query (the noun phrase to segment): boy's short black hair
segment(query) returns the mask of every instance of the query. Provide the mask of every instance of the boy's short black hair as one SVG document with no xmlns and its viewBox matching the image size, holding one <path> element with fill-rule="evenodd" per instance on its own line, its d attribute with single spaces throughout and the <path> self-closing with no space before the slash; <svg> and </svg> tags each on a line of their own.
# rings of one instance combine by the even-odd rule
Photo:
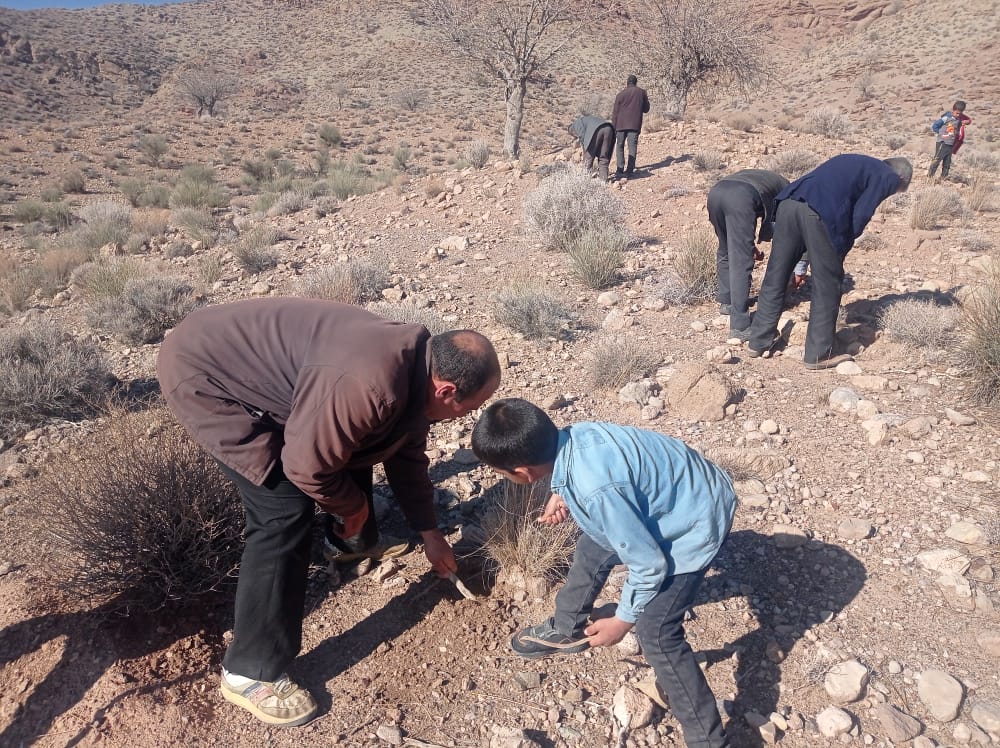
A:
<svg viewBox="0 0 1000 748">
<path fill-rule="evenodd" d="M 555 460 L 558 444 L 558 428 L 542 409 L 522 398 L 506 398 L 492 403 L 480 416 L 472 432 L 471 446 L 477 457 L 489 466 L 510 472 L 519 467 L 549 464 Z"/>
<path fill-rule="evenodd" d="M 955 100 L 954 104 L 952 109 L 957 111 L 964 112 L 966 108 L 966 102 L 962 100 Z"/>
</svg>

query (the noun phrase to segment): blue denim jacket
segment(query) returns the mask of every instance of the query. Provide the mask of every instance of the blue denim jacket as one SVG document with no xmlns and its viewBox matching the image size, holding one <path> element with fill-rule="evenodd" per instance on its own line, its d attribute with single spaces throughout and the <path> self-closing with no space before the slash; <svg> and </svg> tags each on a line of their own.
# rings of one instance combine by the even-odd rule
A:
<svg viewBox="0 0 1000 748">
<path fill-rule="evenodd" d="M 629 572 L 616 614 L 623 621 L 634 622 L 668 576 L 698 571 L 711 563 L 732 525 L 737 502 L 729 475 L 680 441 L 656 432 L 607 423 L 583 422 L 560 430 L 558 451 L 551 479 L 551 491 L 563 497 L 579 527 L 599 545 L 616 553 Z"/>
</svg>

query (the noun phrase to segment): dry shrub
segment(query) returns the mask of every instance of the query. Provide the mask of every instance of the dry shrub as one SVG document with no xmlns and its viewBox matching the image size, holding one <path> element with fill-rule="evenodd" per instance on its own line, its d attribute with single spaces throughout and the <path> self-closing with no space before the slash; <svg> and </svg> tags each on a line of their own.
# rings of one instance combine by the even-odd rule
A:
<svg viewBox="0 0 1000 748">
<path fill-rule="evenodd" d="M 964 249 L 974 251 L 984 251 L 992 248 L 993 244 L 992 240 L 984 234 L 975 230 L 968 229 L 961 232 L 959 239 L 959 244 Z"/>
<path fill-rule="evenodd" d="M 1000 270 L 994 269 L 983 281 L 972 289 L 963 304 L 963 316 L 966 335 L 962 345 L 968 372 L 972 381 L 974 400 L 986 405 L 1000 404 Z"/>
<path fill-rule="evenodd" d="M 835 107 L 822 107 L 810 112 L 805 119 L 805 130 L 809 132 L 830 138 L 843 139 L 851 132 L 852 128 L 850 118 Z"/>
<path fill-rule="evenodd" d="M 149 165 L 154 167 L 158 166 L 163 158 L 168 152 L 170 148 L 166 139 L 161 136 L 153 134 L 140 136 L 136 144 L 141 154 L 140 160 Z"/>
<path fill-rule="evenodd" d="M 0 312 L 11 315 L 26 308 L 35 290 L 38 286 L 38 272 L 35 266 L 17 262 L 14 258 L 6 257 L 0 257 Z"/>
<path fill-rule="evenodd" d="M 104 201 L 83 206 L 78 214 L 83 223 L 75 227 L 66 241 L 74 246 L 89 250 L 96 250 L 108 245 L 120 248 L 124 246 L 132 229 L 132 211 L 129 206 L 114 202 Z"/>
<path fill-rule="evenodd" d="M 324 299 L 357 305 L 380 299 L 382 290 L 389 286 L 389 274 L 382 266 L 360 260 L 353 259 L 345 262 L 322 267 L 301 278 L 296 285 L 295 295 L 313 298 Z"/>
<path fill-rule="evenodd" d="M 572 320 L 571 313 L 563 304 L 545 291 L 526 284 L 519 283 L 501 290 L 494 295 L 492 313 L 496 322 L 530 339 L 538 339 L 552 337 L 560 337 Z"/>
<path fill-rule="evenodd" d="M 303 210 L 309 207 L 313 199 L 307 191 L 297 188 L 293 188 L 284 191 L 277 195 L 273 202 L 267 210 L 266 214 L 271 217 L 283 215 L 289 215 Z"/>
<path fill-rule="evenodd" d="M 948 348 L 954 340 L 954 332 L 960 323 L 961 314 L 957 307 L 938 304 L 931 300 L 905 299 L 891 304 L 880 315 L 880 326 L 888 332 L 893 339 L 912 346 L 943 349 Z"/>
<path fill-rule="evenodd" d="M 736 482 L 756 479 L 767 481 L 789 466 L 788 459 L 779 453 L 763 450 L 755 450 L 743 448 L 721 447 L 706 449 L 704 456 L 723 470 Z"/>
<path fill-rule="evenodd" d="M 948 219 L 960 217 L 963 212 L 963 206 L 961 198 L 957 191 L 951 188 L 940 186 L 931 186 L 918 191 L 913 195 L 911 208 L 910 223 L 911 228 L 927 230 L 939 227 Z"/>
<path fill-rule="evenodd" d="M 886 133 L 883 137 L 883 142 L 890 151 L 894 151 L 900 149 L 908 142 L 908 138 L 906 135 L 899 133 Z"/>
<path fill-rule="evenodd" d="M 66 193 L 85 193 L 85 177 L 81 170 L 75 168 L 69 170 L 61 177 L 59 185 L 62 191 Z"/>
<path fill-rule="evenodd" d="M 88 320 L 95 329 L 106 331 L 120 341 L 129 344 L 145 344 L 159 341 L 164 333 L 200 304 L 192 285 L 182 278 L 155 276 L 129 279 L 119 296 L 108 296 L 92 300 L 88 310 Z"/>
<path fill-rule="evenodd" d="M 207 453 L 191 441 L 163 408 L 137 413 L 115 412 L 76 448 L 52 458 L 40 480 L 39 511 L 50 539 L 52 583 L 63 591 L 91 604 L 114 600 L 115 608 L 153 610 L 214 591 L 235 578 L 241 551 L 242 508 L 235 488 Z"/>
<path fill-rule="evenodd" d="M 317 134 L 319 138 L 326 147 L 333 148 L 339 146 L 343 139 L 339 130 L 333 123 L 323 123 L 318 129 Z"/>
<path fill-rule="evenodd" d="M 232 252 L 237 261 L 246 271 L 255 274 L 277 266 L 279 254 L 271 247 L 281 239 L 281 232 L 274 228 L 263 224 L 258 224 L 251 227 L 241 235 Z"/>
<path fill-rule="evenodd" d="M 209 286 L 213 284 L 222 277 L 225 268 L 222 256 L 218 253 L 209 253 L 199 258 L 198 265 L 198 276 L 201 282 Z"/>
<path fill-rule="evenodd" d="M 191 208 L 212 209 L 227 206 L 229 198 L 225 190 L 216 183 L 214 170 L 210 167 L 194 164 L 185 166 L 169 197 L 169 204 L 171 208 Z"/>
<path fill-rule="evenodd" d="M 484 534 L 483 552 L 498 580 L 513 584 L 533 579 L 555 580 L 564 575 L 572 557 L 579 530 L 574 522 L 567 521 L 555 526 L 542 525 L 536 521 L 549 497 L 548 486 L 544 481 L 526 486 L 504 480 L 499 488 L 499 494 L 484 514 L 481 524 Z"/>
<path fill-rule="evenodd" d="M 55 246 L 41 252 L 36 263 L 38 284 L 41 291 L 45 294 L 51 294 L 65 287 L 76 269 L 90 260 L 92 253 L 82 248 Z"/>
<path fill-rule="evenodd" d="M 626 334 L 606 333 L 595 340 L 589 352 L 588 376 L 592 385 L 598 388 L 615 391 L 627 384 L 648 375 L 650 371 L 659 361 L 659 355 L 650 349 L 648 344 Z"/>
<path fill-rule="evenodd" d="M 89 300 L 96 300 L 121 296 L 127 283 L 134 278 L 140 277 L 145 271 L 145 265 L 136 259 L 126 258 L 103 258 L 80 265 L 72 275 L 71 282 L 80 289 Z"/>
<path fill-rule="evenodd" d="M 765 168 L 780 174 L 786 178 L 793 181 L 816 167 L 820 161 L 820 157 L 814 152 L 804 149 L 793 149 L 776 155 L 767 161 Z"/>
<path fill-rule="evenodd" d="M 488 161 L 491 154 L 490 146 L 488 142 L 481 140 L 472 141 L 467 147 L 464 156 L 466 161 L 477 169 L 481 169 Z"/>
<path fill-rule="evenodd" d="M 985 173 L 995 173 L 1000 170 L 1000 158 L 994 153 L 987 151 L 972 149 L 964 149 L 961 153 L 961 162 L 964 168 L 974 172 Z"/>
<path fill-rule="evenodd" d="M 617 226 L 610 225 L 597 228 L 588 229 L 569 243 L 567 249 L 574 273 L 584 284 L 593 289 L 604 289 L 616 283 L 620 278 L 620 270 L 624 263 L 625 252 L 630 244 L 631 238 L 625 230 Z"/>
<path fill-rule="evenodd" d="M 453 325 L 444 320 L 441 315 L 429 308 L 423 307 L 408 301 L 397 303 L 386 301 L 378 301 L 367 304 L 366 308 L 373 313 L 385 319 L 411 324 L 418 324 L 424 326 L 433 336 L 453 329 Z"/>
<path fill-rule="evenodd" d="M 718 240 L 710 230 L 696 230 L 686 235 L 679 250 L 672 256 L 672 267 L 658 287 L 655 293 L 669 305 L 692 305 L 715 299 L 718 286 L 716 259 Z"/>
<path fill-rule="evenodd" d="M 216 239 L 215 222 L 211 213 L 203 209 L 191 208 L 181 208 L 170 212 L 170 223 L 181 229 L 190 240 L 201 242 L 204 248 L 211 248 L 214 244 Z"/>
<path fill-rule="evenodd" d="M 725 167 L 725 158 L 720 152 L 712 150 L 698 151 L 693 157 L 693 165 L 697 170 L 704 171 L 716 171 Z"/>
<path fill-rule="evenodd" d="M 586 231 L 610 225 L 614 226 L 623 225 L 626 209 L 623 199 L 597 180 L 592 179 L 581 170 L 567 167 L 542 180 L 538 187 L 527 196 L 524 202 L 524 215 L 526 228 L 548 247 L 559 250 L 566 250 L 570 243 Z"/>
<path fill-rule="evenodd" d="M 727 124 L 734 130 L 751 133 L 758 124 L 758 119 L 752 114 L 745 112 L 737 112 L 728 117 Z"/>
<path fill-rule="evenodd" d="M 15 328 L 0 329 L 0 437 L 8 438 L 40 424 L 51 418 L 67 419 L 90 415 L 94 406 L 106 393 L 111 377 L 99 350 L 93 343 L 74 338 L 52 324 L 36 320 Z"/>
<path fill-rule="evenodd" d="M 983 212 L 993 210 L 995 206 L 994 200 L 996 192 L 994 181 L 991 177 L 980 174 L 973 178 L 971 188 L 967 197 L 967 202 L 970 209 L 979 212 Z"/>
</svg>

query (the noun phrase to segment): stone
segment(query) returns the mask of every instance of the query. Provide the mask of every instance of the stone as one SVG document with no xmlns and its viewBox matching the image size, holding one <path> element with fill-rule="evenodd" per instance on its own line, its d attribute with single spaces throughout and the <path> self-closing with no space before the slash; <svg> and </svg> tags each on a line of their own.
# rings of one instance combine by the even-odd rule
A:
<svg viewBox="0 0 1000 748">
<path fill-rule="evenodd" d="M 540 673 L 532 671 L 519 671 L 514 674 L 514 679 L 518 686 L 523 690 L 530 690 L 539 688 L 541 684 L 541 677 Z"/>
<path fill-rule="evenodd" d="M 984 471 L 980 470 L 976 470 L 974 471 L 969 471 L 962 474 L 962 479 L 968 482 L 977 483 L 989 483 L 993 481 L 990 475 Z"/>
<path fill-rule="evenodd" d="M 518 728 L 495 725 L 491 729 L 492 734 L 489 741 L 488 748 L 538 748 L 539 743 L 527 736 L 524 731 Z"/>
<path fill-rule="evenodd" d="M 269 283 L 265 281 L 257 281 L 250 289 L 250 293 L 255 296 L 264 296 L 270 293 L 271 287 Z"/>
<path fill-rule="evenodd" d="M 379 726 L 376 731 L 376 736 L 381 740 L 391 745 L 398 746 L 403 745 L 403 737 L 402 732 L 399 726 L 390 723 L 386 723 Z"/>
<path fill-rule="evenodd" d="M 856 701 L 863 696 L 869 676 L 869 670 L 854 658 L 839 663 L 830 668 L 824 680 L 824 690 L 836 704 L 844 704 Z"/>
<path fill-rule="evenodd" d="M 883 443 L 888 437 L 889 428 L 887 423 L 883 421 L 876 421 L 867 431 L 867 440 L 871 446 L 877 446 Z"/>
<path fill-rule="evenodd" d="M 1000 733 L 1000 706 L 994 703 L 985 701 L 981 701 L 974 704 L 970 712 L 970 716 L 975 724 L 988 733 L 995 734 Z"/>
<path fill-rule="evenodd" d="M 459 235 L 453 235 L 442 239 L 439 243 L 439 248 L 447 252 L 463 252 L 469 248 L 469 241 L 467 237 Z"/>
<path fill-rule="evenodd" d="M 848 732 L 853 727 L 853 719 L 849 713 L 834 706 L 830 706 L 825 709 L 816 716 L 817 727 L 822 735 L 828 738 L 835 738 Z"/>
<path fill-rule="evenodd" d="M 869 537 L 873 533 L 873 528 L 872 524 L 865 520 L 857 518 L 848 518 L 843 520 L 838 524 L 837 531 L 838 537 L 845 540 L 861 540 Z"/>
<path fill-rule="evenodd" d="M 677 416 L 690 421 L 722 421 L 725 417 L 725 409 L 735 393 L 735 389 L 726 376 L 713 366 L 688 363 L 680 366 L 664 388 L 663 397 Z"/>
<path fill-rule="evenodd" d="M 614 646 L 626 656 L 636 656 L 640 654 L 641 648 L 637 637 L 634 632 L 630 631 Z"/>
<path fill-rule="evenodd" d="M 977 643 L 982 650 L 992 657 L 1000 659 L 1000 630 L 997 629 L 981 630 L 976 637 Z"/>
<path fill-rule="evenodd" d="M 945 533 L 947 537 L 965 544 L 978 544 L 982 542 L 984 538 L 984 534 L 981 528 L 972 523 L 964 521 L 960 521 L 953 524 Z"/>
<path fill-rule="evenodd" d="M 971 579 L 988 584 L 993 582 L 994 578 L 994 571 L 990 563 L 986 558 L 980 556 L 972 559 L 967 574 Z"/>
<path fill-rule="evenodd" d="M 473 465 L 478 464 L 479 461 L 475 454 L 471 449 L 465 448 L 460 448 L 454 453 L 453 458 L 455 462 L 464 465 Z"/>
<path fill-rule="evenodd" d="M 605 291 L 598 295 L 597 300 L 598 305 L 607 308 L 616 306 L 620 301 L 620 296 L 614 291 Z"/>
<path fill-rule="evenodd" d="M 778 433 L 780 429 L 777 423 L 773 419 L 768 419 L 762 422 L 759 429 L 761 433 L 768 435 L 773 435 Z"/>
<path fill-rule="evenodd" d="M 972 561 L 968 557 L 956 550 L 948 548 L 940 548 L 919 553 L 916 558 L 919 564 L 926 570 L 950 574 L 964 574 Z"/>
<path fill-rule="evenodd" d="M 618 392 L 618 401 L 621 403 L 629 403 L 637 405 L 641 407 L 647 403 L 651 394 L 650 384 L 647 382 L 631 382 L 622 387 Z"/>
<path fill-rule="evenodd" d="M 879 415 L 879 410 L 877 405 L 873 402 L 869 400 L 861 400 L 857 403 L 856 410 L 856 415 L 860 420 L 865 421 L 872 419 Z"/>
<path fill-rule="evenodd" d="M 922 672 L 918 678 L 918 694 L 920 699 L 934 718 L 941 722 L 949 722 L 957 718 L 963 695 L 963 688 L 960 682 L 946 672 L 935 669 L 930 669 Z"/>
<path fill-rule="evenodd" d="M 849 376 L 859 375 L 863 373 L 862 369 L 855 361 L 844 361 L 836 366 L 835 370 L 837 374 Z"/>
<path fill-rule="evenodd" d="M 919 736 L 914 739 L 912 748 L 936 748 L 937 744 L 931 739 L 924 736 Z"/>
<path fill-rule="evenodd" d="M 711 349 L 706 352 L 706 360 L 710 363 L 717 363 L 724 364 L 733 363 L 736 359 L 736 353 L 733 349 L 726 346 L 718 346 Z"/>
<path fill-rule="evenodd" d="M 775 524 L 772 528 L 772 535 L 775 545 L 781 549 L 793 549 L 802 546 L 811 538 L 807 531 L 792 525 L 784 524 Z"/>
<path fill-rule="evenodd" d="M 405 296 L 405 292 L 400 288 L 396 286 L 384 288 L 381 292 L 382 297 L 387 301 L 393 303 L 398 303 L 402 301 Z"/>
<path fill-rule="evenodd" d="M 777 742 L 778 736 L 778 727 L 772 722 L 769 721 L 758 728 L 758 731 L 765 744 L 769 745 L 773 745 Z"/>
<path fill-rule="evenodd" d="M 883 735 L 893 743 L 902 743 L 911 740 L 922 732 L 923 726 L 918 720 L 889 704 L 882 703 L 876 706 L 872 711 L 880 724 Z"/>
<path fill-rule="evenodd" d="M 850 378 L 852 385 L 861 389 L 877 391 L 883 391 L 888 389 L 888 379 L 877 375 L 856 375 Z"/>
<path fill-rule="evenodd" d="M 744 713 L 744 719 L 747 723 L 749 725 L 754 728 L 758 728 L 769 722 L 768 718 L 757 712 L 752 710 Z"/>
<path fill-rule="evenodd" d="M 978 422 L 974 417 L 966 415 L 948 408 L 945 408 L 945 415 L 952 424 L 958 426 L 969 426 L 974 425 Z"/>
<path fill-rule="evenodd" d="M 925 416 L 919 416 L 908 420 L 902 424 L 902 429 L 911 437 L 915 439 L 921 438 L 927 435 L 932 431 L 933 423 L 929 417 Z"/>
<path fill-rule="evenodd" d="M 830 406 L 836 410 L 843 412 L 853 412 L 856 408 L 861 398 L 852 389 L 846 388 L 836 388 L 830 394 L 828 400 Z"/>
<path fill-rule="evenodd" d="M 644 693 L 628 685 L 623 685 L 615 693 L 612 700 L 612 711 L 619 724 L 630 730 L 636 730 L 651 724 L 655 715 L 655 706 L 652 700 Z"/>
</svg>

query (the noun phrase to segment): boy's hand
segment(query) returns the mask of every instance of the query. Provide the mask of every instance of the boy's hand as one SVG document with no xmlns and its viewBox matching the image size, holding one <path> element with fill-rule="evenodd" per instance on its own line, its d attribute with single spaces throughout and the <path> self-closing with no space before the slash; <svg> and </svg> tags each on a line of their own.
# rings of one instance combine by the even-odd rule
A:
<svg viewBox="0 0 1000 748">
<path fill-rule="evenodd" d="M 549 499 L 546 504 L 541 515 L 537 518 L 537 522 L 551 526 L 557 525 L 565 521 L 569 516 L 568 507 L 562 497 L 557 494 L 551 494 Z"/>
<path fill-rule="evenodd" d="M 591 647 L 611 646 L 620 642 L 629 631 L 633 628 L 634 624 L 623 621 L 616 617 L 611 617 L 597 620 L 585 629 L 584 633 L 589 637 L 589 642 Z"/>
</svg>

